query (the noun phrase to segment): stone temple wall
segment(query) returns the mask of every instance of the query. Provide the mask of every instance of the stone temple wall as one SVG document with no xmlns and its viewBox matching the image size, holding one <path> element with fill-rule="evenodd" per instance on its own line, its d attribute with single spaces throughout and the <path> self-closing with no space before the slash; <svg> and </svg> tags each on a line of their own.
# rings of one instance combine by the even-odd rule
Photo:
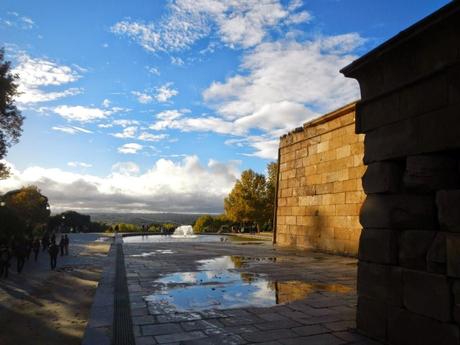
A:
<svg viewBox="0 0 460 345">
<path fill-rule="evenodd" d="M 362 99 L 356 105 L 356 132 L 365 134 L 365 150 L 364 161 L 368 167 L 363 179 L 363 186 L 367 196 L 360 213 L 360 221 L 363 227 L 359 250 L 357 328 L 369 336 L 380 339 L 389 344 L 400 345 L 460 344 L 460 84 L 460 1 L 455 1 L 404 31 L 342 70 L 345 75 L 359 80 Z"/>
<path fill-rule="evenodd" d="M 359 222 L 359 211 L 365 195 L 362 189 L 361 178 L 365 169 L 363 162 L 363 144 L 364 136 L 355 134 L 355 102 L 305 124 L 301 127 L 281 138 L 279 150 L 279 168 L 276 216 L 276 228 L 275 241 L 278 246 L 287 246 L 299 248 L 310 248 L 337 253 L 352 255 L 357 254 L 361 226 Z"/>
</svg>

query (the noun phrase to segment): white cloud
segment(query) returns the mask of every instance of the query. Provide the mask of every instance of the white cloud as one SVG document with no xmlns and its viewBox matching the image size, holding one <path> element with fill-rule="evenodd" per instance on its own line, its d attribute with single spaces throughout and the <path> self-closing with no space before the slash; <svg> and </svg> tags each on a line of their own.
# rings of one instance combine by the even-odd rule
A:
<svg viewBox="0 0 460 345">
<path fill-rule="evenodd" d="M 120 119 L 112 121 L 112 124 L 118 126 L 125 127 L 139 125 L 139 121 L 135 120 L 127 119 Z"/>
<path fill-rule="evenodd" d="M 84 133 L 89 134 L 93 133 L 93 132 L 84 128 L 73 126 L 53 126 L 52 128 L 53 130 L 62 132 L 70 134 Z"/>
<path fill-rule="evenodd" d="M 148 51 L 154 52 L 161 51 L 176 51 L 188 48 L 196 42 L 213 32 L 217 33 L 221 41 L 230 47 L 238 47 L 249 48 L 261 43 L 268 34 L 280 24 L 296 24 L 310 19 L 310 15 L 305 11 L 298 12 L 303 3 L 296 1 L 292 2 L 287 6 L 283 6 L 280 0 L 236 0 L 228 1 L 206 0 L 172 0 L 168 6 L 168 13 L 158 21 L 148 23 L 126 20 L 116 23 L 111 29 L 114 34 L 127 36 Z"/>
<path fill-rule="evenodd" d="M 110 106 L 111 102 L 109 99 L 104 99 L 102 103 L 102 105 L 104 108 L 108 108 Z"/>
<path fill-rule="evenodd" d="M 22 52 L 17 59 L 17 66 L 11 71 L 19 76 L 19 85 L 18 90 L 20 94 L 17 98 L 18 103 L 25 104 L 50 101 L 69 96 L 75 95 L 81 93 L 83 89 L 77 88 L 71 88 L 64 90 L 53 91 L 49 90 L 43 90 L 43 87 L 55 87 L 74 82 L 78 80 L 81 76 L 77 71 L 68 66 L 59 64 L 50 60 L 42 58 L 33 58 Z"/>
<path fill-rule="evenodd" d="M 6 12 L 6 18 L 0 18 L 0 24 L 5 26 L 14 27 L 22 29 L 27 30 L 33 29 L 36 26 L 34 21 L 29 17 L 20 15 L 19 13 L 15 12 Z"/>
<path fill-rule="evenodd" d="M 185 64 L 185 63 L 182 58 L 178 57 L 173 57 L 175 56 L 171 57 L 171 63 L 174 65 L 181 66 Z"/>
<path fill-rule="evenodd" d="M 177 162 L 166 159 L 158 159 L 148 171 L 141 172 L 139 167 L 134 162 L 122 162 L 114 165 L 109 175 L 100 177 L 92 175 L 74 173 L 58 169 L 33 166 L 21 171 L 12 166 L 12 175 L 9 179 L 0 181 L 0 192 L 5 192 L 12 189 L 31 184 L 37 185 L 48 198 L 54 212 L 70 209 L 85 212 L 127 212 L 131 211 L 162 212 L 221 212 L 223 208 L 223 199 L 229 192 L 240 173 L 239 168 L 239 162 L 233 161 L 223 163 L 212 160 L 203 165 L 196 156 L 188 156 Z"/>
<path fill-rule="evenodd" d="M 98 108 L 93 107 L 75 106 L 62 105 L 54 108 L 53 111 L 60 116 L 67 120 L 71 121 L 86 122 L 90 122 L 98 120 L 107 118 L 113 111 L 109 110 L 105 110 Z"/>
<path fill-rule="evenodd" d="M 115 137 L 124 139 L 127 138 L 134 138 L 136 135 L 138 128 L 135 126 L 131 126 L 124 128 L 122 132 L 117 133 L 113 133 L 110 135 L 113 135 Z"/>
<path fill-rule="evenodd" d="M 158 76 L 160 76 L 160 72 L 158 68 L 149 66 L 146 66 L 147 71 L 151 74 Z"/>
<path fill-rule="evenodd" d="M 143 132 L 139 135 L 138 140 L 154 142 L 160 141 L 167 138 L 169 136 L 166 134 L 154 134 L 146 132 Z"/>
<path fill-rule="evenodd" d="M 66 164 L 70 167 L 77 168 L 88 168 L 92 167 L 92 164 L 86 163 L 85 162 L 71 161 Z"/>
<path fill-rule="evenodd" d="M 177 95 L 178 91 L 172 88 L 171 89 L 172 83 L 167 83 L 157 88 L 156 89 L 155 99 L 159 102 L 162 103 L 166 102 L 171 98 Z"/>
<path fill-rule="evenodd" d="M 109 44 L 107 43 L 103 43 L 102 46 L 104 48 L 108 48 L 109 46 Z"/>
<path fill-rule="evenodd" d="M 118 148 L 118 152 L 124 154 L 135 154 L 139 152 L 139 151 L 143 149 L 143 146 L 139 144 L 135 143 L 127 143 Z"/>
<path fill-rule="evenodd" d="M 130 92 L 135 96 L 140 103 L 145 104 L 149 103 L 153 101 L 153 97 L 145 92 L 135 91 Z"/>
</svg>

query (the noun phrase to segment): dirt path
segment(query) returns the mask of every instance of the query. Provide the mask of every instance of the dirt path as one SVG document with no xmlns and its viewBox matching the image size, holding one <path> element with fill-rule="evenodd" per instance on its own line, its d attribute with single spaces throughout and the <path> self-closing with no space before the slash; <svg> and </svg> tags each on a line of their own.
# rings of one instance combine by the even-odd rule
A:
<svg viewBox="0 0 460 345">
<path fill-rule="evenodd" d="M 21 344 L 67 345 L 80 344 L 83 336 L 96 287 L 103 267 L 103 259 L 110 248 L 109 244 L 94 242 L 84 243 L 83 240 L 76 254 L 60 264 L 55 272 L 43 271 L 41 275 L 36 273 L 45 267 L 36 268 L 35 274 L 23 275 L 28 280 L 23 282 L 24 289 L 13 280 L 10 287 L 7 281 L 2 282 L 0 292 L 1 297 L 0 302 L 0 345 Z"/>
</svg>

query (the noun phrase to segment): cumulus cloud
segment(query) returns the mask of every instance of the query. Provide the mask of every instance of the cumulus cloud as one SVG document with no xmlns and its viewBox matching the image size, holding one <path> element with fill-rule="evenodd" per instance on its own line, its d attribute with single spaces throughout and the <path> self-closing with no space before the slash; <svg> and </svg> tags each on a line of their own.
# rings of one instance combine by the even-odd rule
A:
<svg viewBox="0 0 460 345">
<path fill-rule="evenodd" d="M 199 40 L 207 36 L 212 32 L 217 32 L 221 42 L 230 47 L 236 47 L 249 48 L 261 43 L 271 30 L 280 24 L 296 24 L 310 20 L 311 16 L 305 11 L 298 11 L 303 3 L 294 1 L 285 6 L 278 0 L 240 0 L 228 1 L 206 0 L 172 0 L 168 6 L 168 13 L 158 21 L 148 23 L 129 20 L 123 20 L 112 26 L 111 31 L 116 34 L 126 36 L 140 45 L 145 49 L 152 52 L 163 51 L 176 51 L 186 49 Z"/>
<path fill-rule="evenodd" d="M 84 133 L 89 134 L 93 133 L 93 132 L 87 129 L 81 127 L 71 126 L 53 126 L 52 129 L 56 131 L 64 132 L 65 133 L 72 134 Z"/>
<path fill-rule="evenodd" d="M 157 88 L 156 89 L 156 93 L 154 97 L 158 102 L 162 103 L 166 102 L 171 98 L 175 96 L 179 93 L 177 90 L 172 88 L 172 83 L 167 83 Z"/>
<path fill-rule="evenodd" d="M 137 143 L 127 143 L 118 148 L 118 152 L 124 154 L 135 154 L 139 152 L 139 151 L 143 149 L 143 146 Z"/>
<path fill-rule="evenodd" d="M 140 103 L 145 104 L 149 103 L 153 101 L 153 97 L 147 93 L 145 92 L 136 91 L 132 91 L 131 94 L 135 96 Z"/>
<path fill-rule="evenodd" d="M 70 121 L 87 122 L 92 122 L 98 120 L 105 119 L 114 112 L 111 110 L 106 110 L 94 107 L 76 106 L 61 105 L 54 108 L 53 109 L 54 112 L 63 118 Z"/>
<path fill-rule="evenodd" d="M 143 132 L 139 135 L 138 140 L 144 141 L 155 142 L 163 140 L 167 138 L 169 136 L 166 134 L 154 134 L 146 132 Z"/>
<path fill-rule="evenodd" d="M 147 66 L 146 67 L 147 71 L 151 74 L 158 76 L 160 76 L 160 72 L 158 68 L 157 67 Z"/>
<path fill-rule="evenodd" d="M 36 166 L 27 168 L 21 171 L 11 166 L 12 175 L 9 179 L 0 181 L 0 192 L 5 192 L 12 189 L 31 184 L 37 185 L 49 198 L 53 211 L 57 212 L 67 209 L 74 209 L 85 212 L 131 212 L 135 211 L 152 212 L 221 212 L 223 208 L 223 199 L 229 192 L 240 173 L 239 168 L 239 162 L 234 161 L 223 163 L 213 160 L 203 165 L 196 156 L 188 156 L 179 161 L 174 161 L 166 159 L 158 159 L 148 171 L 141 172 L 139 167 L 134 162 L 121 162 L 114 165 L 110 174 L 102 177 L 86 174 L 75 173 L 58 169 L 49 169 Z"/>
</svg>

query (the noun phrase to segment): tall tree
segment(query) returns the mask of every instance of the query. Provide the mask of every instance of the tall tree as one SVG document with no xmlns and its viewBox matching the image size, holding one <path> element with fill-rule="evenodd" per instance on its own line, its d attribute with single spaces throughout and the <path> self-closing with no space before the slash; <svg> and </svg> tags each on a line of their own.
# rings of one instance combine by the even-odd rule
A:
<svg viewBox="0 0 460 345">
<path fill-rule="evenodd" d="M 266 183 L 265 176 L 261 174 L 258 174 L 251 170 L 246 170 L 242 172 L 241 178 L 237 180 L 234 187 L 228 196 L 224 201 L 224 207 L 226 216 L 233 221 L 241 223 L 248 222 L 256 222 L 259 228 L 265 223 L 266 219 Z"/>
<path fill-rule="evenodd" d="M 22 126 L 24 118 L 21 114 L 20 110 L 16 107 L 14 100 L 18 93 L 17 89 L 18 85 L 16 83 L 19 77 L 11 72 L 10 62 L 4 60 L 4 51 L 3 47 L 0 51 L 0 159 L 2 159 L 6 156 L 8 148 L 13 144 L 17 143 L 22 132 Z M 0 180 L 8 177 L 9 173 L 8 168 L 2 163 L 0 163 Z"/>
<path fill-rule="evenodd" d="M 267 206 L 266 207 L 267 215 L 267 219 L 271 228 L 273 224 L 273 220 L 276 194 L 276 189 L 278 174 L 278 162 L 272 162 L 267 165 L 266 193 L 266 199 Z"/>
</svg>

